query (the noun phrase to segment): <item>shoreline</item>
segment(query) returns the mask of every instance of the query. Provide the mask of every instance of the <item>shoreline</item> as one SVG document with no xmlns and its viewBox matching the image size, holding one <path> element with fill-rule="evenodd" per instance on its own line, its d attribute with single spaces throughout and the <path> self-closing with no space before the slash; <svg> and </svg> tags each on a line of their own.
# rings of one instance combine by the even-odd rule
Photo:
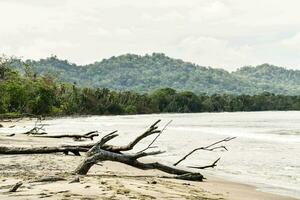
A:
<svg viewBox="0 0 300 200">
<path fill-rule="evenodd" d="M 36 119 L 40 117 L 42 117 L 44 121 L 45 120 L 54 119 L 67 118 L 71 118 L 92 117 L 102 117 L 123 116 L 137 116 L 158 115 L 171 115 L 184 114 L 182 115 L 191 114 L 208 114 L 229 113 L 254 113 L 275 112 L 300 112 L 300 110 L 257 110 L 259 111 L 253 110 L 249 110 L 251 111 L 215 111 L 207 112 L 209 111 L 199 112 L 167 112 L 155 113 L 157 112 L 149 113 L 138 113 L 132 114 L 128 113 L 124 114 L 76 114 L 68 115 L 70 114 L 49 115 L 42 115 L 44 114 L 39 115 L 27 114 L 29 115 L 15 114 L 12 115 L 8 114 L 0 114 L 0 123 L 15 122 L 12 120 L 22 121 L 20 120 L 29 119 Z M 11 120 L 12 121 L 7 121 L 7 120 Z"/>
<path fill-rule="evenodd" d="M 229 180 L 224 177 L 212 176 L 207 176 L 208 180 L 207 185 L 205 183 L 202 187 L 209 190 L 211 187 L 215 187 L 215 189 L 223 193 L 228 194 L 228 199 L 238 200 L 241 199 L 245 200 L 258 199 L 283 200 L 296 200 L 299 198 L 292 197 L 290 196 L 273 193 L 266 191 L 262 190 L 256 186 L 251 184 L 243 183 L 237 181 L 233 181 Z"/>
<path fill-rule="evenodd" d="M 110 162 L 105 162 L 103 166 L 95 166 L 87 176 L 80 176 L 80 183 L 69 184 L 69 181 L 74 178 L 73 171 L 83 158 L 78 156 L 66 156 L 62 154 L 36 154 L 34 155 L 0 155 L 1 160 L 0 169 L 0 199 L 37 199 L 44 198 L 52 200 L 59 198 L 70 199 L 153 199 L 164 199 L 168 198 L 175 199 L 197 199 L 201 198 L 209 200 L 221 199 L 244 200 L 248 200 L 252 199 L 263 200 L 267 199 L 274 200 L 295 200 L 298 198 L 289 197 L 258 190 L 258 187 L 229 180 L 224 177 L 220 177 L 211 175 L 206 175 L 204 170 L 200 172 L 208 179 L 203 182 L 197 182 L 171 179 L 157 178 L 156 176 L 167 175 L 156 170 L 146 171 L 134 168 L 123 164 Z M 57 145 L 57 142 L 61 143 L 69 140 L 43 139 L 30 137 L 18 134 L 13 137 L 5 137 L 5 134 L 0 134 L 0 142 L 6 145 L 36 145 L 40 146 L 47 145 Z M 62 176 L 67 180 L 49 183 L 30 183 L 34 180 L 45 175 L 48 176 Z M 19 181 L 25 182 L 18 192 L 11 194 L 7 194 L 7 189 Z M 31 124 L 31 121 L 25 119 L 18 123 L 25 125 Z M 1 123 L 6 127 L 12 126 L 11 122 Z"/>
</svg>

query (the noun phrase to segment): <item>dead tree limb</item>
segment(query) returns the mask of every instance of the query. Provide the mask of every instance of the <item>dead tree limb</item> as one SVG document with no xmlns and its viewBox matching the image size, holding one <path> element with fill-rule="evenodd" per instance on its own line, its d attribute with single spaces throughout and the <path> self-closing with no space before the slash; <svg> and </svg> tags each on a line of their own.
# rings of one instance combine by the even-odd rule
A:
<svg viewBox="0 0 300 200">
<path fill-rule="evenodd" d="M 44 132 L 39 132 L 42 130 L 44 131 L 43 126 L 43 125 L 38 127 L 36 126 L 30 130 L 26 132 L 25 132 L 22 134 L 29 135 L 44 135 L 48 133 Z"/>
<path fill-rule="evenodd" d="M 40 115 L 35 122 L 34 128 L 33 128 L 30 130 L 22 134 L 29 135 L 44 135 L 48 133 L 44 132 L 39 132 L 42 131 L 40 130 L 45 131 L 44 126 L 43 124 L 39 124 L 41 125 L 37 124 L 42 122 L 42 118 Z"/>
<path fill-rule="evenodd" d="M 193 173 L 189 171 L 162 164 L 158 162 L 147 163 L 143 163 L 138 160 L 140 158 L 152 155 L 157 155 L 165 152 L 159 151 L 147 152 L 143 151 L 133 154 L 124 154 L 120 151 L 127 151 L 132 149 L 138 142 L 147 137 L 153 134 L 157 133 L 161 133 L 161 130 L 157 130 L 158 128 L 157 124 L 161 121 L 159 120 L 149 127 L 149 129 L 127 145 L 123 146 L 116 146 L 106 145 L 106 142 L 118 136 L 115 132 L 113 132 L 105 136 L 90 149 L 86 157 L 79 165 L 75 170 L 75 174 L 86 175 L 91 167 L 99 162 L 108 161 L 113 161 L 118 162 L 132 166 L 144 170 L 155 169 L 171 174 L 179 175 L 190 174 L 195 180 L 202 181 L 203 177 L 200 173 Z M 183 175 L 182 179 L 186 178 Z"/>
<path fill-rule="evenodd" d="M 93 145 L 92 145 L 90 149 L 87 153 L 87 155 L 92 155 L 96 153 L 98 149 L 102 148 L 104 144 L 116 137 L 118 136 L 118 134 L 114 134 L 118 131 L 114 131 L 106 135 L 99 141 Z M 108 148 L 111 146 L 107 146 Z"/>
<path fill-rule="evenodd" d="M 67 180 L 65 178 L 58 176 L 45 176 L 40 178 L 39 178 L 35 180 L 31 181 L 31 183 L 38 182 L 52 182 L 63 181 Z"/>
<path fill-rule="evenodd" d="M 149 127 L 144 133 L 140 135 L 131 142 L 128 144 L 124 146 L 119 146 L 107 145 L 104 143 L 101 148 L 112 152 L 116 152 L 127 151 L 132 150 L 134 146 L 144 138 L 156 133 L 160 133 L 161 131 L 162 130 L 157 130 L 158 128 L 157 124 L 162 120 L 157 120 L 154 124 Z M 119 135 L 114 135 L 113 138 L 118 136 Z"/>
<path fill-rule="evenodd" d="M 160 176 L 159 178 L 175 179 L 178 179 L 192 181 L 197 181 L 205 179 L 200 173 L 189 173 L 185 174 L 172 176 Z"/>
<path fill-rule="evenodd" d="M 50 147 L 46 146 L 38 147 L 16 147 L 4 146 L 0 146 L 0 154 L 45 154 L 63 152 L 61 153 L 67 154 L 70 152 L 74 154 L 79 156 L 80 154 L 80 152 L 86 152 L 90 149 L 80 146 L 75 146 L 68 145 L 70 146 L 64 146 Z"/>
<path fill-rule="evenodd" d="M 153 144 L 163 132 L 166 128 L 172 121 L 171 119 L 164 127 L 160 132 L 160 133 L 157 134 L 157 135 L 148 146 L 144 149 L 139 152 L 143 152 L 151 148 L 153 148 L 152 144 L 153 146 Z"/>
<path fill-rule="evenodd" d="M 217 166 L 217 164 L 216 166 L 217 162 L 221 159 L 219 158 L 212 163 L 212 164 L 204 166 L 188 166 L 189 168 L 200 169 L 213 168 Z"/>
<path fill-rule="evenodd" d="M 152 155 L 156 155 L 161 153 L 163 153 L 158 151 L 156 152 L 149 152 L 151 153 L 142 152 L 142 154 L 134 154 L 130 155 L 126 154 L 121 154 L 108 151 L 100 149 L 97 153 L 92 156 L 85 158 L 80 165 L 76 168 L 75 173 L 78 174 L 82 175 L 86 175 L 92 166 L 98 162 L 103 161 L 114 161 L 126 164 L 144 170 L 155 169 L 171 174 L 179 175 L 190 174 L 197 174 L 198 180 L 198 181 L 202 181 L 203 177 L 203 175 L 199 176 L 199 173 L 193 173 L 189 171 L 178 169 L 174 167 L 162 164 L 158 162 L 148 163 L 143 163 L 137 160 L 138 158 L 147 156 Z"/>
<path fill-rule="evenodd" d="M 45 135 L 40 136 L 38 135 L 34 135 L 34 137 L 49 138 L 72 138 L 77 141 L 78 141 L 84 138 L 86 139 L 90 139 L 93 140 L 93 138 L 99 136 L 98 131 L 94 131 L 84 134 L 70 134 L 54 135 L 49 135 L 43 136 Z"/>
<path fill-rule="evenodd" d="M 22 182 L 18 182 L 7 192 L 16 192 L 18 188 L 22 186 L 24 184 Z"/>
<path fill-rule="evenodd" d="M 228 137 L 226 138 L 221 140 L 204 147 L 200 147 L 193 150 L 187 154 L 182 158 L 179 160 L 174 164 L 172 165 L 176 166 L 184 160 L 189 156 L 195 152 L 200 150 L 213 151 L 217 149 L 223 149 L 227 150 L 228 149 L 224 146 L 219 146 L 213 147 L 216 145 L 223 142 L 227 142 L 236 138 L 237 137 Z"/>
</svg>

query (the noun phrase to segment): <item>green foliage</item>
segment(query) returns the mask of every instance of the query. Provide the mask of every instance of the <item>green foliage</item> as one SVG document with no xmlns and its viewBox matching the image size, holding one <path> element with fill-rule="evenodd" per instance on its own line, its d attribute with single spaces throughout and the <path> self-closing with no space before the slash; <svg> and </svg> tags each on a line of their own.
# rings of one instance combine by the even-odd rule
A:
<svg viewBox="0 0 300 200">
<path fill-rule="evenodd" d="M 300 96 L 293 96 L 277 95 L 267 92 L 253 95 L 217 94 L 209 95 L 204 93 L 196 95 L 195 93 L 184 91 L 177 91 L 171 88 L 164 88 L 155 90 L 147 94 L 140 94 L 135 92 L 123 91 L 112 91 L 106 88 L 87 88 L 78 87 L 76 83 L 71 84 L 61 83 L 55 80 L 53 76 L 48 74 L 41 75 L 37 75 L 35 69 L 31 67 L 28 63 L 20 63 L 20 66 L 25 66 L 25 73 L 19 74 L 14 67 L 16 63 L 6 59 L 0 59 L 0 114 L 12 114 L 16 115 L 20 114 L 51 115 L 92 114 L 140 114 L 170 112 L 187 113 L 196 112 L 251 111 L 274 110 L 300 110 Z M 157 60 L 165 57 L 162 55 L 155 55 Z M 242 73 L 247 73 L 254 74 L 253 69 L 250 73 L 245 69 L 241 69 L 247 71 Z M 253 75 L 253 79 L 257 76 Z M 241 77 L 242 72 L 239 72 Z M 133 56 L 132 59 L 137 58 Z"/>
<path fill-rule="evenodd" d="M 209 95 L 216 94 L 259 94 L 263 92 L 268 92 L 276 94 L 297 95 L 300 93 L 300 71 L 294 70 L 290 70 L 266 64 L 255 67 L 244 67 L 234 72 L 230 73 L 224 70 L 207 67 L 203 67 L 177 59 L 170 58 L 161 53 L 154 53 L 150 55 L 141 56 L 129 54 L 113 57 L 85 66 L 79 66 L 72 64 L 65 60 L 60 60 L 55 56 L 37 61 L 27 60 L 25 63 L 35 69 L 38 74 L 51 74 L 61 82 L 76 83 L 79 87 L 108 88 L 117 91 L 134 91 L 140 93 L 147 93 L 160 88 L 172 88 L 178 91 L 191 91 L 197 94 L 205 93 Z M 24 74 L 24 68 L 21 60 L 13 59 L 12 66 Z"/>
</svg>

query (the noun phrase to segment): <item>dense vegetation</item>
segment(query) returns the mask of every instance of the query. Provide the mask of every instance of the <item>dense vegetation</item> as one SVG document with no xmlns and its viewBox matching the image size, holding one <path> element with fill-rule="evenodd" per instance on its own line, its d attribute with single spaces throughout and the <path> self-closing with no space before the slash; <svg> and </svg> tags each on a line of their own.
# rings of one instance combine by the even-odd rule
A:
<svg viewBox="0 0 300 200">
<path fill-rule="evenodd" d="M 18 114 L 53 115 L 86 114 L 135 114 L 148 113 L 171 112 L 209 112 L 232 111 L 250 111 L 273 110 L 300 110 L 300 96 L 290 96 L 276 95 L 266 92 L 256 95 L 251 95 L 216 94 L 212 95 L 203 94 L 197 95 L 191 92 L 177 92 L 173 89 L 169 88 L 158 89 L 148 94 L 141 94 L 133 92 L 118 92 L 103 88 L 81 88 L 73 84 L 58 83 L 50 74 L 38 75 L 33 71 L 31 67 L 24 63 L 22 65 L 24 69 L 23 75 L 12 69 L 11 60 L 0 59 L 0 114 Z"/>
<path fill-rule="evenodd" d="M 177 59 L 173 59 L 159 53 L 154 53 L 150 55 L 141 56 L 129 54 L 102 60 L 86 66 L 79 66 L 72 64 L 65 60 L 59 60 L 55 56 L 37 61 L 27 60 L 26 63 L 34 68 L 38 74 L 53 74 L 59 81 L 71 83 L 76 82 L 78 87 L 107 88 L 117 91 L 134 91 L 140 93 L 147 93 L 159 88 L 173 88 L 180 92 L 185 91 L 191 91 L 198 95 L 204 93 L 209 95 L 216 94 L 248 94 L 252 95 L 267 92 L 276 94 L 295 95 L 300 94 L 300 71 L 287 69 L 266 64 L 255 67 L 244 67 L 236 71 L 231 73 L 224 70 L 207 67 L 203 67 Z M 11 64 L 22 73 L 22 60 L 14 59 Z"/>
</svg>

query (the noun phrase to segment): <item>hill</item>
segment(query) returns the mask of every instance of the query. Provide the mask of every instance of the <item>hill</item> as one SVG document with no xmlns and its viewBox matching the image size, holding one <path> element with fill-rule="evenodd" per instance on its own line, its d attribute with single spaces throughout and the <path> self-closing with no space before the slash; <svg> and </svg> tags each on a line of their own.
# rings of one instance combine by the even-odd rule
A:
<svg viewBox="0 0 300 200">
<path fill-rule="evenodd" d="M 254 67 L 248 66 L 231 73 L 225 70 L 201 66 L 180 60 L 171 58 L 161 53 L 154 53 L 150 55 L 141 56 L 132 54 L 128 54 L 110 58 L 84 66 L 80 66 L 72 64 L 65 60 L 61 60 L 54 56 L 36 61 L 32 60 L 24 61 L 27 65 L 32 66 L 35 71 L 39 74 L 51 74 L 59 80 L 64 82 L 75 83 L 83 87 L 96 87 L 107 88 L 120 91 L 135 91 L 141 93 L 145 93 L 158 88 L 173 88 L 179 91 L 191 91 L 198 94 L 204 93 L 211 94 L 219 93 L 220 94 L 226 93 L 233 94 L 256 94 L 264 92 L 268 92 L 278 94 L 284 94 L 295 95 L 300 93 L 300 71 L 294 70 L 288 70 L 284 68 L 266 64 Z M 22 61 L 15 59 L 14 64 L 15 68 L 21 70 Z"/>
</svg>

